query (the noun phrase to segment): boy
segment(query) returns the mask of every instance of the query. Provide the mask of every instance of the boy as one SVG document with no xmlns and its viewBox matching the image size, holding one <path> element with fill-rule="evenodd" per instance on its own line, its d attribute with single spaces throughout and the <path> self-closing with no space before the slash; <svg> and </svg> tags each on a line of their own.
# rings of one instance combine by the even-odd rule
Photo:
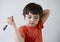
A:
<svg viewBox="0 0 60 42">
<path fill-rule="evenodd" d="M 42 31 L 41 31 L 43 27 L 43 25 L 47 19 L 49 15 L 50 12 L 49 9 L 47 9 L 43 11 L 42 7 L 38 4 L 34 3 L 31 3 L 27 4 L 23 10 L 23 13 L 24 19 L 26 23 L 25 25 L 19 27 L 19 29 L 17 31 L 16 25 L 14 21 L 13 16 L 9 17 L 8 16 L 8 20 L 7 18 L 9 24 L 13 26 L 13 28 L 15 35 L 14 33 L 15 37 L 15 41 L 18 42 L 43 42 L 42 39 Z"/>
</svg>

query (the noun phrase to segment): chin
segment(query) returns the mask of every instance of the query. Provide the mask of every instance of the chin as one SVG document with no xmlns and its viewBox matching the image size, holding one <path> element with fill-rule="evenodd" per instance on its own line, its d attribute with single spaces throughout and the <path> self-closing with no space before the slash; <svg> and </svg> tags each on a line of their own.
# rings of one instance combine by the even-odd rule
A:
<svg viewBox="0 0 60 42">
<path fill-rule="evenodd" d="M 34 24 L 25 24 L 28 26 L 37 26 Z"/>
<path fill-rule="evenodd" d="M 32 26 L 37 26 L 35 25 L 29 25 Z"/>
</svg>

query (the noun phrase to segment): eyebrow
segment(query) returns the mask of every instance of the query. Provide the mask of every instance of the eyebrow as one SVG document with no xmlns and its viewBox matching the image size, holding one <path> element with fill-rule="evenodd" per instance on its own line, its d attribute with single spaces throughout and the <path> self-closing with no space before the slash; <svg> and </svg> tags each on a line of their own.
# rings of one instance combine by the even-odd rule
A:
<svg viewBox="0 0 60 42">
<path fill-rule="evenodd" d="M 38 15 L 34 15 L 34 17 L 40 17 Z M 27 16 L 32 16 L 30 15 L 29 15 Z"/>
</svg>

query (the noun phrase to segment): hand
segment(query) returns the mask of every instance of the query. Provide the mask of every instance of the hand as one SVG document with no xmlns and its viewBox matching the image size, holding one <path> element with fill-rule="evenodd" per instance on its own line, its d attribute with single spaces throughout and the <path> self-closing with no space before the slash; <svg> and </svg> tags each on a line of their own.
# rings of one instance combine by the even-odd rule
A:
<svg viewBox="0 0 60 42">
<path fill-rule="evenodd" d="M 9 24 L 13 26 L 15 25 L 14 19 L 13 16 L 10 16 L 10 18 L 9 16 L 7 20 L 8 24 Z"/>
<path fill-rule="evenodd" d="M 50 15 L 50 10 L 49 9 L 45 9 L 43 12 L 43 15 L 42 20 L 43 24 L 44 24 L 46 20 L 47 20 L 49 15 Z"/>
<path fill-rule="evenodd" d="M 43 12 L 43 16 L 45 14 L 49 14 L 50 12 L 50 10 L 49 9 L 45 9 Z"/>
</svg>

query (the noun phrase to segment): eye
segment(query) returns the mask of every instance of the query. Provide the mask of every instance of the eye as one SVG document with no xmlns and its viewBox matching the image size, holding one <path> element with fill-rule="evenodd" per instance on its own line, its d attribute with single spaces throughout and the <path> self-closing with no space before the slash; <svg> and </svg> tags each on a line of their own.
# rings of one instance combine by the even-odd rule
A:
<svg viewBox="0 0 60 42">
<path fill-rule="evenodd" d="M 36 16 L 34 19 L 38 19 Z"/>
<path fill-rule="evenodd" d="M 31 17 L 32 16 L 27 17 L 30 19 Z"/>
</svg>

